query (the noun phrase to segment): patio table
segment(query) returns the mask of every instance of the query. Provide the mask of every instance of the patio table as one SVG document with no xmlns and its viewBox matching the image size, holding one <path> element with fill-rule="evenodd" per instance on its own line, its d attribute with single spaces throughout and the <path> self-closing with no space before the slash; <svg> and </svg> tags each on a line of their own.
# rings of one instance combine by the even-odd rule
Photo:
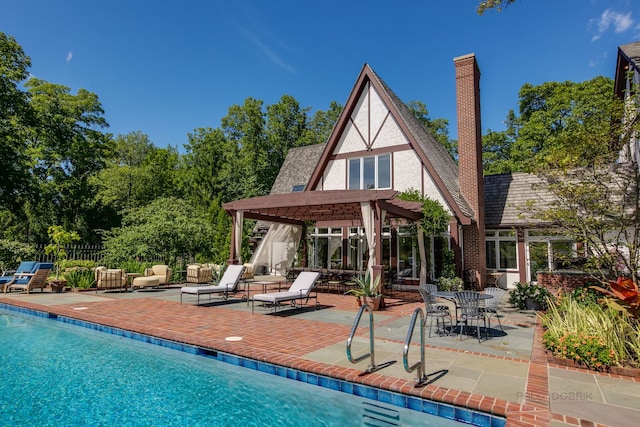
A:
<svg viewBox="0 0 640 427">
<path fill-rule="evenodd" d="M 445 299 L 454 303 L 456 315 L 456 324 L 458 321 L 458 307 L 457 302 L 455 296 L 456 292 L 452 291 L 437 291 L 434 295 L 441 298 Z M 482 300 L 492 299 L 493 295 L 482 292 L 477 292 L 479 295 L 479 299 Z"/>
</svg>

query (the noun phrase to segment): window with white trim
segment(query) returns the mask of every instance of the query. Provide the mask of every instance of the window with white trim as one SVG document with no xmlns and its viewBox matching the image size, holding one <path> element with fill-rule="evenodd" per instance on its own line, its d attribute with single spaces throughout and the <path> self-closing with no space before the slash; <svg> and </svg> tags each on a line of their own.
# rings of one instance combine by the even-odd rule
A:
<svg viewBox="0 0 640 427">
<path fill-rule="evenodd" d="M 348 164 L 348 189 L 386 189 L 391 188 L 391 157 L 389 153 L 381 155 L 349 159 Z"/>
<path fill-rule="evenodd" d="M 486 233 L 486 267 L 490 269 L 504 270 L 509 269 L 518 269 L 517 254 L 517 238 L 515 230 L 488 230 Z"/>
</svg>

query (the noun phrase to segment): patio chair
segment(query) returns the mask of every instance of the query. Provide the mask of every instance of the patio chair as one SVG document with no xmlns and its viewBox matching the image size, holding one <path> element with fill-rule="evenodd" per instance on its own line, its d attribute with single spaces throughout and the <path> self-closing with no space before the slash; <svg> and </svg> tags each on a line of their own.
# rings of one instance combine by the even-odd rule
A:
<svg viewBox="0 0 640 427">
<path fill-rule="evenodd" d="M 467 326 L 475 320 L 476 322 L 477 334 L 479 342 L 481 342 L 481 337 L 480 320 L 484 322 L 485 318 L 483 313 L 481 313 L 479 309 L 480 293 L 473 291 L 460 291 L 455 293 L 455 297 L 460 313 L 457 323 L 460 327 L 460 339 L 462 339 L 462 334 L 466 326 Z"/>
<path fill-rule="evenodd" d="M 272 304 L 275 312 L 282 302 L 292 302 L 291 306 L 295 306 L 298 299 L 302 305 L 302 300 L 305 300 L 305 305 L 311 297 L 316 299 L 314 308 L 318 309 L 317 290 L 315 295 L 311 295 L 320 276 L 321 272 L 302 271 L 297 277 L 292 284 L 288 291 L 274 292 L 254 295 L 252 299 L 252 314 L 254 311 L 254 302 L 259 301 L 265 303 Z"/>
<path fill-rule="evenodd" d="M 53 263 L 36 263 L 32 273 L 15 273 L 13 280 L 3 285 L 4 287 L 4 293 L 17 289 L 29 293 L 35 289 L 40 288 L 42 293 L 47 283 L 47 279 L 53 267 Z"/>
<path fill-rule="evenodd" d="M 209 295 L 209 300 L 212 293 L 213 294 L 222 294 L 224 300 L 228 300 L 228 294 L 236 292 L 238 284 L 245 268 L 243 265 L 229 265 L 226 269 L 218 284 L 206 286 L 187 286 L 181 288 L 180 298 L 180 302 L 182 305 L 182 295 L 184 294 L 197 295 L 197 305 L 199 305 L 199 301 L 200 295 Z"/>
<path fill-rule="evenodd" d="M 108 269 L 102 265 L 95 268 L 94 276 L 96 287 L 96 294 L 99 289 L 109 290 L 114 289 L 124 290 L 126 291 L 128 283 L 126 271 L 122 269 Z"/>
<path fill-rule="evenodd" d="M 25 273 L 32 273 L 36 270 L 34 268 L 38 261 L 24 261 L 19 264 L 16 270 L 9 270 L 4 272 L 2 277 L 0 275 L 0 287 L 12 281 L 16 274 Z"/>
<path fill-rule="evenodd" d="M 213 281 L 213 270 L 210 266 L 206 265 L 195 264 L 187 265 L 187 283 L 194 283 L 198 284 L 209 283 Z"/>
<path fill-rule="evenodd" d="M 167 286 L 171 284 L 172 270 L 168 265 L 154 265 L 145 269 L 144 274 L 145 277 L 152 277 L 158 279 L 158 285 L 165 285 Z"/>
<path fill-rule="evenodd" d="M 448 317 L 451 330 L 453 327 L 451 314 L 447 305 L 437 305 L 437 298 L 434 293 L 437 292 L 437 286 L 433 284 L 424 284 L 419 287 L 419 291 L 425 303 L 425 318 L 426 320 L 430 319 L 429 326 L 429 337 L 431 337 L 432 325 L 435 319 L 438 332 L 440 325 L 440 321 L 442 321 L 442 330 L 446 335 L 447 331 L 445 322 Z"/>
<path fill-rule="evenodd" d="M 479 308 L 480 312 L 485 315 L 485 327 L 488 323 L 489 329 L 490 327 L 491 317 L 495 317 L 498 321 L 501 331 L 505 332 L 500 321 L 500 316 L 498 312 L 499 303 L 503 297 L 508 291 L 504 289 L 496 287 L 489 287 L 485 288 L 484 292 L 493 295 L 493 298 L 484 300 L 484 305 Z"/>
</svg>

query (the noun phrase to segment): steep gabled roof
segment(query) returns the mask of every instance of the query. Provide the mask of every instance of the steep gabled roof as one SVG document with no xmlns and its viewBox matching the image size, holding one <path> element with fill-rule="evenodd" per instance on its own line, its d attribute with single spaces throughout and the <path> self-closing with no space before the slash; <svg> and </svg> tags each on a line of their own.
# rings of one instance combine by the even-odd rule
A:
<svg viewBox="0 0 640 427">
<path fill-rule="evenodd" d="M 368 64 L 364 65 L 333 131 L 311 176 L 306 191 L 313 191 L 319 183 L 325 169 L 355 108 L 360 97 L 369 82 L 375 89 L 404 133 L 413 149 L 419 157 L 456 217 L 463 224 L 469 224 L 473 215 L 473 211 L 460 192 L 458 177 L 458 167 L 444 147 L 428 132 L 400 99 L 379 77 Z"/>
</svg>

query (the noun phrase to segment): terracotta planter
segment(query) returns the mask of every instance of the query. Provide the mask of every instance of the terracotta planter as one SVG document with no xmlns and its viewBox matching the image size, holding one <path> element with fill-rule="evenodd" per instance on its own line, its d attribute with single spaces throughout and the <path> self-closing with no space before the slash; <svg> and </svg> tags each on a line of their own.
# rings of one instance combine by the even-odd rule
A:
<svg viewBox="0 0 640 427">
<path fill-rule="evenodd" d="M 367 296 L 361 298 L 363 299 L 362 303 L 367 304 L 372 308 L 373 311 L 377 311 L 382 309 L 383 307 L 384 309 L 384 303 L 383 298 L 382 296 L 370 297 L 372 296 L 365 297 Z"/>
</svg>

